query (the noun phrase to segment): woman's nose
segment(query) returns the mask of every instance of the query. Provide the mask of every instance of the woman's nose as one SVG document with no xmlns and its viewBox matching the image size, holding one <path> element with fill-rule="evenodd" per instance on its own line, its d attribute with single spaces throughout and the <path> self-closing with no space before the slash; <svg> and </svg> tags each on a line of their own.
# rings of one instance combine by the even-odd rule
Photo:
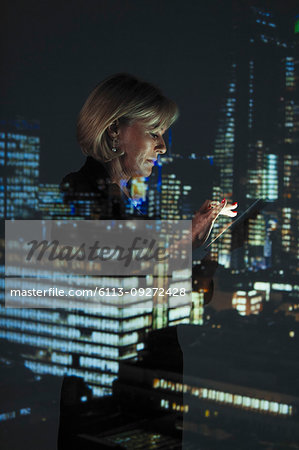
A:
<svg viewBox="0 0 299 450">
<path fill-rule="evenodd" d="M 164 137 L 160 137 L 159 144 L 158 142 L 155 148 L 155 150 L 159 152 L 161 154 L 167 153 L 166 152 L 167 150 L 165 142 L 163 138 Z"/>
</svg>

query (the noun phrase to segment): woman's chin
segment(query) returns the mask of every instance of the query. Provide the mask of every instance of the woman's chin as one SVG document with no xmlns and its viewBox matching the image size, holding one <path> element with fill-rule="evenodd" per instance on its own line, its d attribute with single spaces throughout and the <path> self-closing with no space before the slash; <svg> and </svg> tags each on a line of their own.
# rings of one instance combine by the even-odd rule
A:
<svg viewBox="0 0 299 450">
<path fill-rule="evenodd" d="M 150 166 L 145 167 L 145 166 L 137 172 L 135 173 L 139 173 L 133 176 L 135 177 L 148 177 L 152 174 L 152 170 L 153 166 L 152 165 Z"/>
<path fill-rule="evenodd" d="M 152 168 L 148 169 L 150 170 L 144 171 L 144 175 L 141 176 L 145 177 L 149 177 L 152 173 Z"/>
</svg>

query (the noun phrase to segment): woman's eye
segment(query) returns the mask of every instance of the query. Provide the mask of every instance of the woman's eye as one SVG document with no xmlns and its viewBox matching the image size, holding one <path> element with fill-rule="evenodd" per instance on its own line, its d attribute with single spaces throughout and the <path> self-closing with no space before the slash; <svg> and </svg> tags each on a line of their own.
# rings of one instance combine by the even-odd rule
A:
<svg viewBox="0 0 299 450">
<path fill-rule="evenodd" d="M 158 138 L 158 135 L 154 133 L 150 133 L 153 138 L 156 139 Z"/>
</svg>

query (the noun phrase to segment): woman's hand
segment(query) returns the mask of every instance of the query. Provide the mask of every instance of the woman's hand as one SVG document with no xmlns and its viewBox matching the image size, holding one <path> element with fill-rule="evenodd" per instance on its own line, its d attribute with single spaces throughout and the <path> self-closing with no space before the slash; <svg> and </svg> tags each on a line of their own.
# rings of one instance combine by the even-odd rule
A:
<svg viewBox="0 0 299 450">
<path fill-rule="evenodd" d="M 231 204 L 227 204 L 227 202 L 224 198 L 221 203 L 207 200 L 195 214 L 192 221 L 192 241 L 193 245 L 198 246 L 204 244 L 207 240 L 210 234 L 214 224 L 216 220 L 219 215 L 223 215 L 229 217 L 234 217 L 237 215 L 237 211 L 232 211 L 238 206 L 237 203 Z"/>
</svg>

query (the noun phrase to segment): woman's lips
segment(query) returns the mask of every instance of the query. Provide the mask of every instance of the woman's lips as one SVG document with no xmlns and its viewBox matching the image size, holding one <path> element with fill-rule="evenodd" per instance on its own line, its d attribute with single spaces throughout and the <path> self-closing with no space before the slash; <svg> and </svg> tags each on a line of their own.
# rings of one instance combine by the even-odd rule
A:
<svg viewBox="0 0 299 450">
<path fill-rule="evenodd" d="M 151 163 L 153 165 L 154 165 L 156 160 L 152 159 L 147 159 L 146 162 Z"/>
</svg>

